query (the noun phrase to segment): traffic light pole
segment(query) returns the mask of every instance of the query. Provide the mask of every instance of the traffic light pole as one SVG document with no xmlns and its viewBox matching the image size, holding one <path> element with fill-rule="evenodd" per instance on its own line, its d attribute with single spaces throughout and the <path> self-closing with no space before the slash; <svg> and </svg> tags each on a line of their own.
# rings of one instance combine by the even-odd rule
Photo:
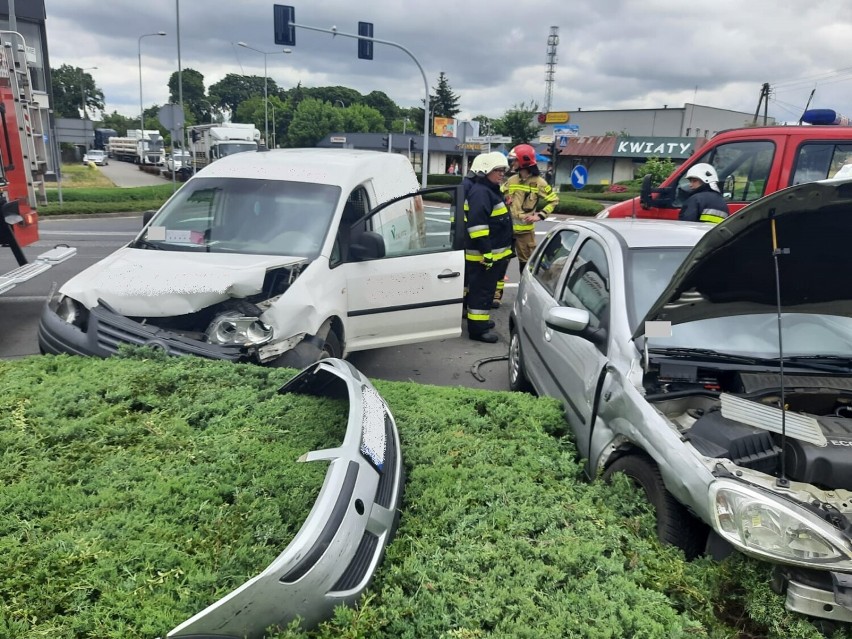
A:
<svg viewBox="0 0 852 639">
<path fill-rule="evenodd" d="M 331 34 L 337 36 L 347 37 L 356 39 L 370 41 L 395 47 L 403 51 L 414 61 L 421 73 L 423 79 L 425 92 L 424 111 L 423 147 L 422 178 L 421 179 L 423 188 L 427 187 L 427 176 L 429 145 L 429 91 L 428 82 L 424 71 L 421 65 L 414 55 L 406 48 L 398 43 L 360 35 L 340 32 L 336 28 L 326 29 L 298 24 L 290 21 L 289 26 L 314 31 Z"/>
</svg>

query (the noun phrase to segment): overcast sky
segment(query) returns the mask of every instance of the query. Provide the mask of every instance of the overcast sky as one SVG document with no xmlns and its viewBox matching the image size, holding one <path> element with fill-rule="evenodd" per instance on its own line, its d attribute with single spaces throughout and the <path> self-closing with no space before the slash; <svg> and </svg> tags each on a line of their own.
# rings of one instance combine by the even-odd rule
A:
<svg viewBox="0 0 852 639">
<path fill-rule="evenodd" d="M 481 114 L 497 117 L 519 102 L 544 104 L 549 27 L 560 27 L 551 110 L 681 107 L 686 102 L 754 113 L 764 81 L 772 85 L 769 114 L 781 120 L 797 120 L 814 89 L 811 107 L 830 108 L 852 116 L 852 14 L 841 0 L 721 0 L 686 3 L 681 0 L 553 0 L 520 1 L 376 0 L 357 2 L 350 0 L 294 0 L 296 24 L 357 34 L 357 21 L 374 22 L 374 37 L 403 45 L 423 67 L 431 93 L 442 70 L 460 101 L 462 119 Z M 206 88 L 230 73 L 263 75 L 264 55 L 236 45 L 239 40 L 266 52 L 282 51 L 273 40 L 273 2 L 250 0 L 45 0 L 51 66 L 99 67 L 89 71 L 105 95 L 106 111 L 139 116 L 139 36 L 163 30 L 168 35 L 141 39 L 142 95 L 145 106 L 168 102 L 167 78 L 181 66 L 202 72 Z M 373 61 L 357 60 L 355 39 L 298 28 L 291 54 L 267 54 L 268 75 L 281 87 L 345 85 L 365 94 L 379 89 L 401 106 L 420 106 L 425 92 L 422 74 L 410 56 L 398 48 L 376 43 Z"/>
</svg>

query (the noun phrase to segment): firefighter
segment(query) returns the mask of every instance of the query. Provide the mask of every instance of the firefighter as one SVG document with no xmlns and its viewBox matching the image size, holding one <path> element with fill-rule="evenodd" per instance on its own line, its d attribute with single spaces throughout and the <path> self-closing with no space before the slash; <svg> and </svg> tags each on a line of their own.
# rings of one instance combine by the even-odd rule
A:
<svg viewBox="0 0 852 639">
<path fill-rule="evenodd" d="M 490 318 L 490 309 L 496 286 L 498 274 L 503 272 L 501 265 L 507 262 L 512 253 L 512 223 L 500 189 L 503 176 L 508 168 L 506 157 L 500 151 L 485 154 L 479 162 L 467 196 L 468 208 L 465 221 L 467 232 L 465 255 L 469 284 L 467 296 L 467 326 L 470 339 L 490 343 L 498 342 L 498 335 L 491 330 L 493 323 Z"/>
<path fill-rule="evenodd" d="M 698 163 L 691 167 L 684 176 L 689 182 L 691 194 L 684 204 L 679 213 L 679 219 L 685 221 L 697 221 L 717 224 L 729 216 L 729 210 L 727 204 L 719 189 L 717 173 L 712 165 L 704 163 Z"/>
<path fill-rule="evenodd" d="M 553 212 L 558 202 L 558 195 L 541 175 L 538 167 L 534 148 L 528 144 L 519 144 L 510 151 L 509 157 L 514 156 L 517 173 L 506 180 L 502 187 L 512 219 L 514 242 L 514 252 L 518 259 L 521 274 L 536 246 L 535 237 L 535 222 L 544 219 Z M 499 307 L 502 296 L 502 287 L 493 301 L 493 307 Z M 505 271 L 499 275 L 501 281 L 505 275 Z M 508 268 L 508 260 L 501 267 Z"/>
</svg>

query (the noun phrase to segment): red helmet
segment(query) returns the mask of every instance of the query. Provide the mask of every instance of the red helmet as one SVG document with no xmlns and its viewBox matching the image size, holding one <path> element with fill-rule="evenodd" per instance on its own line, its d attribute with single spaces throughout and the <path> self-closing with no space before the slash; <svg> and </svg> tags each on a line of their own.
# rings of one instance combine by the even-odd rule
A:
<svg viewBox="0 0 852 639">
<path fill-rule="evenodd" d="M 526 168 L 537 165 L 535 148 L 528 144 L 521 144 L 516 146 L 513 150 L 516 156 L 516 160 L 519 168 Z"/>
</svg>

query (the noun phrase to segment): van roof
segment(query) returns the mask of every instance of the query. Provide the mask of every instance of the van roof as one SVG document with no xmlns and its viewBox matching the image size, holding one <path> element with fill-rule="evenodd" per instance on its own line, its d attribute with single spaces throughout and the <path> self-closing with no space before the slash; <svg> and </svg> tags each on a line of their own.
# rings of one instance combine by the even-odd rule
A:
<svg viewBox="0 0 852 639">
<path fill-rule="evenodd" d="M 403 194 L 416 190 L 419 186 L 411 164 L 405 155 L 373 151 L 346 149 L 299 148 L 237 153 L 219 159 L 199 171 L 198 177 L 237 177 L 255 179 L 285 180 L 335 185 L 350 189 L 359 184 L 373 179 L 375 184 L 393 182 L 399 183 L 390 189 L 395 194 Z"/>
</svg>

